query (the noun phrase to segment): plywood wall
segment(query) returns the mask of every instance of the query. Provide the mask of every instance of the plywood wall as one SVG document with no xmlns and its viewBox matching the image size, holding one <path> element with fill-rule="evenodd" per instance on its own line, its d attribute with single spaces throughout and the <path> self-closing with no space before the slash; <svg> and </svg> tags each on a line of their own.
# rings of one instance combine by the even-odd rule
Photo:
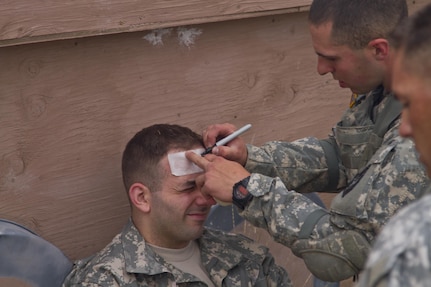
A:
<svg viewBox="0 0 431 287">
<path fill-rule="evenodd" d="M 188 126 L 198 133 L 211 123 L 230 122 L 240 126 L 249 122 L 254 126 L 244 137 L 248 143 L 261 144 L 269 140 L 291 140 L 310 135 L 324 137 L 349 103 L 349 91 L 340 89 L 330 75 L 319 76 L 316 71 L 316 60 L 309 36 L 305 12 L 299 12 L 176 27 L 163 30 L 149 30 L 0 47 L 0 217 L 15 221 L 29 227 L 64 251 L 72 259 L 86 257 L 105 246 L 125 223 L 130 213 L 125 190 L 122 185 L 120 164 L 121 154 L 126 143 L 136 132 L 146 126 L 157 123 L 175 123 Z"/>
<path fill-rule="evenodd" d="M 163 45 L 154 45 L 143 38 L 152 32 L 147 31 L 7 47 L 1 48 L 0 111 L 1 126 L 0 149 L 0 216 L 24 224 L 59 247 L 72 259 L 86 257 L 105 246 L 125 223 L 129 215 L 128 201 L 121 180 L 120 157 L 126 143 L 140 128 L 157 123 L 176 123 L 188 126 L 199 132 L 210 123 L 231 122 L 240 126 L 250 122 L 254 127 L 244 136 L 248 142 L 259 144 L 272 139 L 292 139 L 311 134 L 324 137 L 349 101 L 349 91 L 340 91 L 329 76 L 317 76 L 315 59 L 307 30 L 305 12 L 192 26 L 186 28 L 202 31 L 189 47 L 180 44 L 176 27 L 163 37 Z"/>
<path fill-rule="evenodd" d="M 121 181 L 120 157 L 126 143 L 140 128 L 157 123 L 177 123 L 188 126 L 199 132 L 209 124 L 219 122 L 232 122 L 238 125 L 251 123 L 255 126 L 246 136 L 247 141 L 258 144 L 271 139 L 290 139 L 312 133 L 323 137 L 348 101 L 348 90 L 341 94 L 329 77 L 319 77 L 315 70 L 315 61 L 307 29 L 305 13 L 299 13 L 186 27 L 202 31 L 189 47 L 179 44 L 176 27 L 163 37 L 163 45 L 154 45 L 143 38 L 152 32 L 147 31 L 7 47 L 1 48 L 1 80 L 0 115 L 1 119 L 0 158 L 0 216 L 15 220 L 32 228 L 66 252 L 72 258 L 87 256 L 105 245 L 124 223 L 129 213 L 128 203 Z"/>
<path fill-rule="evenodd" d="M 34 0 L 30 1 L 24 0 L 3 0 L 0 9 L 0 46 L 73 38 L 129 32 L 185 25 L 207 23 L 269 15 L 281 14 L 294 11 L 298 12 L 308 7 L 312 0 L 268 0 L 264 1 L 246 0 L 176 0 L 164 1 L 142 0 L 82 0 L 66 1 Z"/>
</svg>

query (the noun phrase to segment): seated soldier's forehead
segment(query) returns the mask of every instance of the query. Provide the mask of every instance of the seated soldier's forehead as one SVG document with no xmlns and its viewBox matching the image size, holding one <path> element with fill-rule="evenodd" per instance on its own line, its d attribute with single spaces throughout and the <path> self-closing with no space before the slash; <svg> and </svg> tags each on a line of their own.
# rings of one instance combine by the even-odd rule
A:
<svg viewBox="0 0 431 287">
<path fill-rule="evenodd" d="M 185 156 L 186 151 L 183 151 L 179 152 L 172 152 L 168 153 L 168 159 L 171 172 L 174 176 L 181 176 L 198 173 L 203 172 L 203 170 L 195 164 L 187 159 Z M 198 154 L 200 154 L 204 152 L 204 148 L 199 148 L 197 149 L 193 149 L 192 151 Z"/>
</svg>

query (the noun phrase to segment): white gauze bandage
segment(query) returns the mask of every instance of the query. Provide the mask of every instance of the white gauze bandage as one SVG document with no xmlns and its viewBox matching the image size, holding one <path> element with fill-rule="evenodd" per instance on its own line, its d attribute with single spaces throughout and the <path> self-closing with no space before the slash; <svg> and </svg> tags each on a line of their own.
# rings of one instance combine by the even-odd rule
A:
<svg viewBox="0 0 431 287">
<path fill-rule="evenodd" d="M 168 153 L 168 159 L 171 171 L 172 174 L 176 176 L 182 176 L 196 173 L 203 172 L 203 169 L 202 169 L 198 166 L 192 162 L 188 160 L 185 156 L 185 151 L 181 152 L 173 153 Z M 204 151 L 205 150 L 202 148 L 191 150 L 194 152 L 199 155 L 203 153 Z"/>
<path fill-rule="evenodd" d="M 185 157 L 185 151 L 181 152 L 173 153 L 168 153 L 168 159 L 171 171 L 172 174 L 176 176 L 182 176 L 197 173 L 205 171 L 190 161 Z M 206 149 L 200 148 L 201 149 L 190 150 L 197 154 L 201 155 Z M 231 205 L 231 203 L 223 202 L 218 200 L 214 198 L 218 204 L 224 206 Z"/>
</svg>

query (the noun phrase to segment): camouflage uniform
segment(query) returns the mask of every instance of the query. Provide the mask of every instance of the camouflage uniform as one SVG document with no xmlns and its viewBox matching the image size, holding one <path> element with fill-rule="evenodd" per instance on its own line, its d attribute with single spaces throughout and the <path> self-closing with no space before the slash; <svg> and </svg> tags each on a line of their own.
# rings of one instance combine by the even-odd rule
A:
<svg viewBox="0 0 431 287">
<path fill-rule="evenodd" d="M 291 248 L 296 255 L 303 258 L 306 265 L 315 276 L 326 281 L 340 281 L 355 275 L 363 268 L 371 243 L 380 229 L 397 210 L 422 195 L 428 184 L 428 180 L 424 167 L 420 164 L 412 140 L 400 138 L 398 133 L 400 106 L 396 110 L 396 116 L 391 120 L 392 124 L 387 123 L 380 139 L 376 130 L 378 121 L 382 122 L 387 121 L 385 106 L 400 104 L 380 88 L 361 98 L 358 104 L 347 110 L 327 141 L 310 137 L 291 142 L 269 142 L 261 147 L 248 146 L 248 157 L 246 169 L 252 172 L 247 189 L 255 197 L 240 214 L 254 225 L 268 230 L 275 240 Z M 340 191 L 332 202 L 330 210 L 323 209 L 298 192 L 311 192 L 328 191 L 332 189 Z M 333 149 L 328 152 L 328 142 Z"/>
<path fill-rule="evenodd" d="M 116 236 L 104 249 L 94 256 L 87 259 L 77 261 L 72 272 L 68 275 L 63 286 L 104 286 L 108 287 L 121 286 L 134 287 L 151 286 L 155 287 L 188 286 L 208 286 L 192 275 L 184 272 L 167 263 L 147 245 L 136 228 L 130 220 L 121 233 Z M 198 241 L 203 265 L 216 286 L 267 287 L 285 286 L 290 287 L 291 283 L 286 271 L 274 263 L 274 259 L 266 247 L 255 244 L 252 240 L 240 235 L 230 234 L 206 228 L 202 236 Z"/>
<path fill-rule="evenodd" d="M 365 269 L 359 278 L 359 283 L 358 287 L 383 287 L 387 286 L 402 287 L 423 287 L 430 286 L 431 282 L 431 239 L 431 195 L 427 195 L 418 201 L 401 210 L 382 230 L 377 239 L 369 256 Z"/>
</svg>

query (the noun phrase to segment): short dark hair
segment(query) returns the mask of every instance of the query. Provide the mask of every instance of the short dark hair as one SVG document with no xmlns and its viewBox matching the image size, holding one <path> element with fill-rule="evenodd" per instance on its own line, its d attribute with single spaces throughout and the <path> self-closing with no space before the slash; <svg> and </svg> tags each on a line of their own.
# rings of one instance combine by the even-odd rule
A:
<svg viewBox="0 0 431 287">
<path fill-rule="evenodd" d="M 404 67 L 408 68 L 411 71 L 417 71 L 424 75 L 430 75 L 431 71 L 431 4 L 429 4 L 412 15 L 402 27 L 398 29 L 398 36 L 396 40 L 403 56 Z"/>
<path fill-rule="evenodd" d="M 405 0 L 314 0 L 311 5 L 309 13 L 309 21 L 312 25 L 317 26 L 327 23 L 332 22 L 332 39 L 336 45 L 347 45 L 354 49 L 360 49 L 366 47 L 371 40 L 379 38 L 388 38 L 390 34 L 398 24 L 408 17 L 408 8 Z"/>
<path fill-rule="evenodd" d="M 154 191 L 158 190 L 164 175 L 159 165 L 160 160 L 172 149 L 180 149 L 189 150 L 203 145 L 202 137 L 187 127 L 171 124 L 157 124 L 145 128 L 138 132 L 127 144 L 123 153 L 122 160 L 122 172 L 124 185 L 127 192 L 133 183 L 139 182 L 144 184 Z"/>
<path fill-rule="evenodd" d="M 405 21 L 400 22 L 398 26 L 390 33 L 389 38 L 391 45 L 395 50 L 399 50 L 403 40 L 408 24 L 408 19 L 403 20 Z"/>
</svg>

